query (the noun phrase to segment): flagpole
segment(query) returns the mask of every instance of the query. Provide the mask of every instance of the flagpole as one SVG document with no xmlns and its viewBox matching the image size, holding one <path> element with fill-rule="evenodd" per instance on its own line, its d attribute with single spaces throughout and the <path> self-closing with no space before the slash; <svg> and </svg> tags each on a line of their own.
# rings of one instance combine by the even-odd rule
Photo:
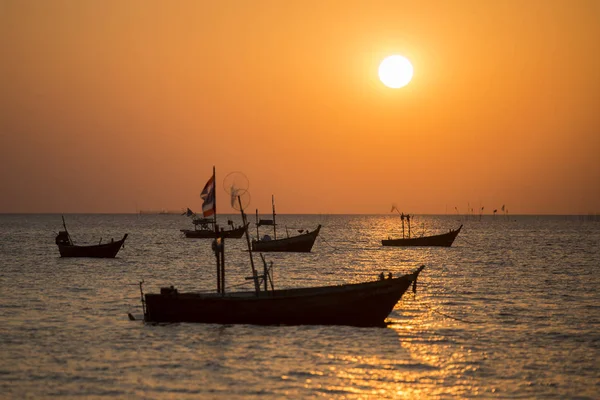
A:
<svg viewBox="0 0 600 400">
<path fill-rule="evenodd" d="M 213 186 L 212 190 L 213 194 L 213 214 L 215 237 L 215 243 L 217 243 L 217 248 L 221 250 L 216 251 L 217 257 L 217 292 L 223 294 L 224 294 L 224 240 L 219 241 L 219 230 L 217 222 L 216 197 L 216 172 L 214 164 L 213 167 L 213 174 L 212 178 L 213 182 Z"/>
</svg>

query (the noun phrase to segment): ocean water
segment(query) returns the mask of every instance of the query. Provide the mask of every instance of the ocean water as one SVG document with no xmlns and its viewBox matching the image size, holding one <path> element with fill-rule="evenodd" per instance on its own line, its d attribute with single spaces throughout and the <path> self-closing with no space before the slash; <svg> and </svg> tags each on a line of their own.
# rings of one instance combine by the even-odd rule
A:
<svg viewBox="0 0 600 400">
<path fill-rule="evenodd" d="M 185 217 L 174 215 L 65 215 L 69 231 L 77 243 L 95 243 L 130 235 L 116 259 L 61 259 L 53 238 L 61 226 L 60 215 L 0 215 L 0 398 L 124 398 L 131 399 L 264 398 L 338 398 L 343 399 L 428 398 L 487 398 L 600 399 L 600 220 L 569 216 L 490 216 L 465 218 L 454 215 L 414 217 L 412 229 L 417 235 L 444 232 L 465 224 L 452 248 L 383 248 L 379 240 L 402 233 L 398 216 L 334 215 L 280 215 L 279 234 L 324 225 L 311 254 L 267 254 L 267 259 L 274 262 L 275 287 L 283 288 L 356 282 L 375 278 L 380 272 L 407 273 L 425 263 L 416 294 L 407 293 L 389 316 L 388 328 L 182 324 L 153 325 L 129 320 L 127 313 L 142 318 L 139 284 L 143 279 L 145 292 L 157 292 L 161 286 L 174 285 L 180 290 L 216 290 L 214 258 L 208 240 L 184 239 L 178 229 L 192 227 Z M 244 239 L 227 241 L 227 288 L 231 291 L 248 289 L 249 263 Z M 240 222 L 238 216 L 221 216 L 224 223 L 228 217 Z"/>
</svg>

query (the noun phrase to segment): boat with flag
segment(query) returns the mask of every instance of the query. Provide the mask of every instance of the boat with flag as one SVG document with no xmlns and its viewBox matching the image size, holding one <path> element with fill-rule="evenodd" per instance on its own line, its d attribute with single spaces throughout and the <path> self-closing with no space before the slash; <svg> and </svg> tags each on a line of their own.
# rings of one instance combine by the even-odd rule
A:
<svg viewBox="0 0 600 400">
<path fill-rule="evenodd" d="M 112 239 L 108 242 L 102 243 L 102 237 L 97 245 L 76 245 L 73 241 L 67 229 L 64 216 L 62 218 L 64 231 L 59 231 L 55 239 L 61 257 L 80 257 L 103 258 L 115 258 L 120 249 L 124 246 L 124 243 L 129 234 L 125 234 L 122 239 L 115 241 Z"/>
<path fill-rule="evenodd" d="M 219 237 L 235 238 L 238 239 L 242 237 L 245 230 L 244 226 L 235 226 L 232 220 L 228 220 L 229 229 L 222 229 L 217 223 L 216 195 L 215 184 L 216 172 L 213 166 L 213 173 L 211 177 L 205 185 L 200 195 L 203 201 L 202 206 L 202 214 L 200 217 L 189 208 L 184 214 L 191 219 L 195 229 L 180 229 L 186 238 L 190 238 L 209 239 Z"/>
<path fill-rule="evenodd" d="M 392 206 L 392 212 L 395 211 L 399 214 L 402 222 L 402 238 L 390 238 L 382 240 L 382 245 L 385 246 L 408 247 L 426 247 L 430 246 L 441 247 L 450 247 L 462 229 L 462 224 L 455 230 L 449 230 L 449 232 L 435 235 L 415 237 L 417 236 L 411 236 L 411 215 L 402 213 L 394 206 Z M 407 221 L 408 231 L 408 235 L 405 235 L 405 220 Z"/>
<path fill-rule="evenodd" d="M 393 278 L 391 272 L 386 279 L 382 273 L 378 279 L 365 282 L 315 287 L 284 289 L 275 289 L 273 279 L 273 262 L 268 263 L 262 253 L 262 274 L 255 266 L 247 228 L 245 232 L 252 275 L 246 279 L 253 282 L 255 290 L 239 292 L 225 292 L 225 244 L 228 240 L 221 237 L 214 239 L 212 247 L 215 253 L 216 265 L 217 293 L 180 292 L 173 286 L 161 288 L 159 293 L 143 293 L 143 281 L 139 285 L 145 322 L 162 323 L 191 322 L 196 323 L 272 325 L 345 325 L 363 327 L 385 327 L 385 320 L 406 291 L 411 287 L 416 292 L 417 279 L 424 266 L 418 268 L 410 273 Z M 239 201 L 243 224 L 247 227 L 241 199 Z"/>
<path fill-rule="evenodd" d="M 300 234 L 295 236 L 290 236 L 286 228 L 287 237 L 277 238 L 277 231 L 276 216 L 274 200 L 274 196 L 272 194 L 272 219 L 259 219 L 258 208 L 256 211 L 256 229 L 257 239 L 252 240 L 252 250 L 260 252 L 310 252 L 321 229 L 321 225 L 318 225 L 316 229 L 312 231 L 305 229 L 299 230 Z M 261 238 L 259 232 L 259 226 L 273 226 L 273 237 L 267 234 Z"/>
</svg>

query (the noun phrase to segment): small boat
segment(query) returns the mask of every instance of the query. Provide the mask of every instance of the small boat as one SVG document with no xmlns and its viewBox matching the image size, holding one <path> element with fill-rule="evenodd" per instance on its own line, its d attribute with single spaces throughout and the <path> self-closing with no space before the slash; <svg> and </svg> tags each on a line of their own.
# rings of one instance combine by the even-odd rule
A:
<svg viewBox="0 0 600 400">
<path fill-rule="evenodd" d="M 210 239 L 220 237 L 232 238 L 238 239 L 242 237 L 245 231 L 245 227 L 241 226 L 235 227 L 232 221 L 227 221 L 232 229 L 224 229 L 219 227 L 217 223 L 216 198 L 215 186 L 216 178 L 215 167 L 213 167 L 213 174 L 204 187 L 200 196 L 203 200 L 202 209 L 202 217 L 198 217 L 190 208 L 183 214 L 191 218 L 195 229 L 180 229 L 186 238 Z"/>
<path fill-rule="evenodd" d="M 416 282 L 423 265 L 412 273 L 393 278 L 390 273 L 387 279 L 381 274 L 378 280 L 359 283 L 329 286 L 274 290 L 272 276 L 272 261 L 269 266 L 261 253 L 263 272 L 260 276 L 254 266 L 253 255 L 248 234 L 246 229 L 246 237 L 249 249 L 252 277 L 246 279 L 254 280 L 254 291 L 225 293 L 224 238 L 214 239 L 213 246 L 217 262 L 217 292 L 209 294 L 192 292 L 188 293 L 180 292 L 173 286 L 161 288 L 158 294 L 143 293 L 142 282 L 140 289 L 145 322 L 171 323 L 182 322 L 228 324 L 283 325 L 345 325 L 363 327 L 385 326 L 385 320 L 402 296 L 411 286 L 416 292 Z M 245 224 L 245 217 L 242 209 L 242 216 Z"/>
<path fill-rule="evenodd" d="M 417 246 L 424 247 L 430 246 L 445 247 L 450 247 L 453 243 L 462 228 L 463 224 L 457 229 L 442 234 L 427 236 L 415 237 L 411 237 L 410 223 L 411 217 L 409 214 L 400 213 L 393 205 L 392 211 L 396 210 L 400 215 L 402 223 L 402 238 L 395 238 L 397 239 L 390 238 L 382 240 L 382 245 L 385 246 L 408 247 L 413 247 Z M 408 236 L 405 237 L 404 220 L 407 219 L 408 229 Z"/>
<path fill-rule="evenodd" d="M 272 195 L 272 210 L 273 220 L 258 219 L 258 210 L 256 210 L 256 220 L 257 240 L 252 240 L 252 250 L 259 252 L 310 252 L 321 229 L 321 224 L 314 231 L 302 230 L 300 235 L 288 237 L 277 239 L 276 218 L 274 199 Z M 264 235 L 261 239 L 259 233 L 259 226 L 268 225 L 273 226 L 273 239 L 268 235 Z"/>
<path fill-rule="evenodd" d="M 429 236 L 392 239 L 382 240 L 382 245 L 385 246 L 407 247 L 412 246 L 427 246 L 450 247 L 453 243 L 460 231 L 463 225 L 460 225 L 459 229 L 451 230 L 447 233 Z"/>
<path fill-rule="evenodd" d="M 123 246 L 128 234 L 125 234 L 122 239 L 115 241 L 111 239 L 111 242 L 102 243 L 102 239 L 100 239 L 100 243 L 96 245 L 75 245 L 72 240 L 66 226 L 63 215 L 63 221 L 64 231 L 60 231 L 56 237 L 55 241 L 58 247 L 59 251 L 61 257 L 81 257 L 104 258 L 114 258 L 119 251 Z"/>
<path fill-rule="evenodd" d="M 242 237 L 245 230 L 243 226 L 234 227 L 232 222 L 230 221 L 232 228 L 227 230 L 221 229 L 216 233 L 214 229 L 214 220 L 204 218 L 201 218 L 193 220 L 194 229 L 182 229 L 180 230 L 185 236 L 187 238 L 212 239 L 218 237 L 224 237 L 234 239 L 238 239 Z"/>
</svg>

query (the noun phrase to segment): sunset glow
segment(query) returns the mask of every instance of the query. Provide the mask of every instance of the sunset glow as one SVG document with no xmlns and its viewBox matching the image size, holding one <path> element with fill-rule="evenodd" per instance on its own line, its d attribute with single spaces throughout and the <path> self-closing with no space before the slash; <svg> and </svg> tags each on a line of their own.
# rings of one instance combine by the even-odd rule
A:
<svg viewBox="0 0 600 400">
<path fill-rule="evenodd" d="M 270 204 L 270 194 L 276 194 L 281 213 L 386 213 L 392 202 L 413 213 L 443 213 L 473 205 L 490 211 L 506 203 L 514 214 L 560 214 L 600 212 L 600 71 L 600 31 L 598 2 L 582 0 L 576 8 L 565 1 L 527 2 L 376 3 L 350 6 L 345 2 L 265 2 L 230 5 L 198 2 L 53 2 L 9 1 L 3 5 L 0 20 L 2 55 L 0 86 L 2 95 L 0 149 L 0 212 L 134 212 L 140 209 L 179 210 L 200 205 L 198 193 L 215 165 L 220 192 L 223 179 L 231 171 L 243 171 L 251 183 L 252 207 Z M 385 87 L 377 76 L 382 59 L 400 53 L 415 66 L 415 79 L 401 89 Z M 405 82 L 407 70 L 384 78 Z M 217 199 L 221 211 L 230 209 L 225 195 Z"/>
<path fill-rule="evenodd" d="M 392 88 L 400 88 L 406 86 L 411 80 L 413 76 L 413 67 L 409 60 L 402 56 L 398 55 L 396 55 L 385 58 L 381 63 L 378 70 L 380 79 L 385 86 Z"/>
</svg>

